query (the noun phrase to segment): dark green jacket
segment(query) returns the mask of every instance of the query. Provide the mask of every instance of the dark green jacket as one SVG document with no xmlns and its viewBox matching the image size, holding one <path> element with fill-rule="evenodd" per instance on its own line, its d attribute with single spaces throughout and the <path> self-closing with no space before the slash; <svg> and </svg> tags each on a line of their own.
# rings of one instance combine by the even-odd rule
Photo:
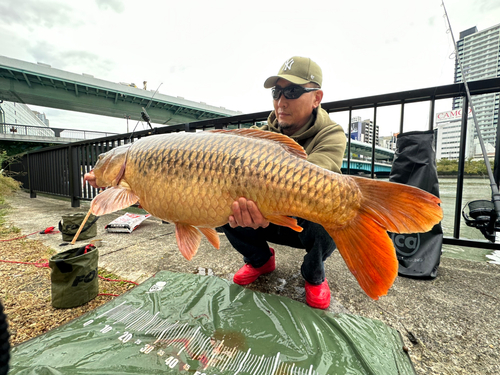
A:
<svg viewBox="0 0 500 375">
<path fill-rule="evenodd" d="M 346 137 L 343 128 L 331 120 L 327 112 L 319 106 L 308 123 L 291 137 L 303 147 L 308 155 L 307 160 L 312 163 L 321 167 L 335 172 L 340 173 L 346 144 Z M 274 110 L 268 117 L 268 124 L 258 128 L 258 129 L 281 133 L 277 126 L 277 122 Z"/>
</svg>

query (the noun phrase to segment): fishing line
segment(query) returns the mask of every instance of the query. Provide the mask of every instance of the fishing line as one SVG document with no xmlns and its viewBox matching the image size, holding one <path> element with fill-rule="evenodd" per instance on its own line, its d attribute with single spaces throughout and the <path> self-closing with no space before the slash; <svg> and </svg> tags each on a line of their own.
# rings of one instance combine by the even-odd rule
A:
<svg viewBox="0 0 500 375">
<path fill-rule="evenodd" d="M 393 316 L 396 320 L 403 328 L 406 332 L 408 340 L 415 346 L 419 345 L 422 349 L 422 353 L 424 353 L 430 357 L 435 361 L 443 366 L 444 369 L 446 366 L 439 356 L 438 356 L 429 349 L 420 338 L 407 328 L 403 322 L 404 318 L 397 315 L 383 308 L 380 304 L 375 302 L 376 301 L 371 301 L 374 305 L 385 313 Z M 457 372 L 452 368 L 447 368 L 449 373 L 457 374 Z M 409 349 L 405 346 L 402 347 L 405 352 L 409 352 Z"/>
<path fill-rule="evenodd" d="M 142 240 L 140 241 L 138 241 L 130 245 L 102 254 L 99 256 L 103 256 L 118 252 L 126 249 L 139 244 L 139 243 L 143 242 Z M 150 238 L 146 239 L 146 241 L 149 240 L 153 240 L 160 237 L 170 235 L 176 233 L 174 232 L 169 232 L 164 234 L 163 234 Z"/>
<path fill-rule="evenodd" d="M 462 81 L 466 90 L 467 97 L 472 114 L 477 136 L 480 144 L 490 183 L 492 194 L 493 211 L 483 203 L 489 201 L 477 201 L 468 203 L 468 207 L 470 211 L 471 217 L 462 212 L 467 225 L 477 227 L 489 241 L 494 242 L 495 238 L 495 231 L 500 228 L 495 227 L 496 221 L 500 216 L 500 196 L 498 188 L 494 178 L 488 158 L 487 153 L 478 123 L 475 110 L 466 77 L 466 74 L 469 68 L 465 71 L 459 54 L 458 49 L 453 33 L 449 17 L 443 0 L 442 1 L 442 6 L 444 10 L 444 15 L 448 25 L 447 33 L 450 33 L 454 47 L 454 53 L 462 74 Z M 477 218 L 472 215 L 473 209 L 477 211 Z M 464 108 L 465 112 L 468 109 Z"/>
</svg>

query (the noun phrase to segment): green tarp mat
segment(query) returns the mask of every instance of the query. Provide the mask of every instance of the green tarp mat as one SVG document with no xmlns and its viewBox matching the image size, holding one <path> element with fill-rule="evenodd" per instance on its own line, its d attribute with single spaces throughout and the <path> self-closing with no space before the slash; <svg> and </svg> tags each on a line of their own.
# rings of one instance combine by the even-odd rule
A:
<svg viewBox="0 0 500 375">
<path fill-rule="evenodd" d="M 174 273 L 162 271 L 129 292 L 71 322 L 13 348 L 9 374 L 163 374 L 220 375 L 250 374 L 259 375 L 379 374 L 415 374 L 414 369 L 403 346 L 399 333 L 378 321 L 347 314 L 334 314 L 311 308 L 304 304 L 288 298 L 251 291 L 226 280 L 215 277 Z"/>
</svg>

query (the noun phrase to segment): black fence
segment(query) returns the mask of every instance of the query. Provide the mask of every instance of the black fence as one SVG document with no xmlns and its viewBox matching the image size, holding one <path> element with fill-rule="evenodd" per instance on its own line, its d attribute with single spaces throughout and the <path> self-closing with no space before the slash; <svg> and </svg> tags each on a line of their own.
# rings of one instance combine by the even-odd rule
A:
<svg viewBox="0 0 500 375">
<path fill-rule="evenodd" d="M 70 198 L 72 207 L 78 207 L 81 200 L 92 200 L 97 194 L 96 190 L 83 182 L 83 175 L 90 171 L 96 162 L 98 155 L 120 145 L 129 143 L 146 136 L 175 132 L 192 132 L 201 130 L 245 127 L 266 121 L 270 111 L 194 122 L 111 136 L 76 142 L 29 152 L 23 156 L 21 162 L 8 166 L 12 172 L 18 172 L 16 177 L 30 193 L 32 198 L 36 197 L 36 193 L 45 193 Z M 361 109 L 372 109 L 374 130 L 377 125 L 377 110 L 382 107 L 400 105 L 401 111 L 399 132 L 404 133 L 404 118 L 405 106 L 412 103 L 429 102 L 429 118 L 427 130 L 434 128 L 435 106 L 436 100 L 463 97 L 464 108 L 469 107 L 464 84 L 456 84 L 339 101 L 322 103 L 322 108 L 331 113 L 348 111 L 349 122 L 354 111 Z M 445 237 L 444 243 L 457 245 L 500 250 L 500 244 L 486 242 L 488 241 L 460 239 L 461 206 L 463 189 L 466 138 L 468 124 L 467 117 L 468 110 L 462 110 L 462 116 L 459 163 L 453 237 Z M 500 92 L 500 78 L 469 82 L 469 88 L 472 95 L 477 95 Z M 497 136 L 495 160 L 495 179 L 498 185 L 500 172 L 499 161 L 500 127 L 497 126 Z M 375 155 L 376 137 L 372 137 L 371 178 L 375 177 Z M 351 142 L 347 144 L 347 168 L 346 173 L 350 174 Z M 348 139 L 351 140 L 351 130 L 349 125 Z"/>
</svg>

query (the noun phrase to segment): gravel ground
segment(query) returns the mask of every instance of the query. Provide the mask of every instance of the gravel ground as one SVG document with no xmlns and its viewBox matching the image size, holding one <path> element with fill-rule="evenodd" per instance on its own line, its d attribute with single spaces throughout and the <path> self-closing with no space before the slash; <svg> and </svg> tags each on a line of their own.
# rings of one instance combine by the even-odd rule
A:
<svg viewBox="0 0 500 375">
<path fill-rule="evenodd" d="M 348 270 L 339 254 L 335 252 L 326 262 L 327 274 L 333 297 L 329 312 L 347 312 L 382 321 L 400 332 L 418 374 L 500 374 L 500 265 L 442 257 L 437 279 L 431 280 L 420 280 L 398 277 L 387 295 L 374 302 L 366 296 Z M 178 253 L 172 226 L 151 217 L 130 235 L 105 233 L 104 225 L 125 212 L 100 217 L 98 236 L 106 243 L 100 250 L 100 266 L 122 278 L 141 282 L 160 270 L 191 273 L 208 268 L 218 277 L 230 279 L 242 264 L 240 257 L 231 247 L 225 238 L 221 236 L 221 250 L 214 250 L 204 239 L 198 253 L 190 263 Z M 84 201 L 81 208 L 71 208 L 69 202 L 40 196 L 33 200 L 23 191 L 8 199 L 12 208 L 6 219 L 26 234 L 56 224 L 64 213 L 88 211 L 88 205 Z M 303 302 L 305 298 L 303 281 L 298 272 L 304 251 L 276 245 L 277 268 L 275 272 L 264 276 L 248 287 L 252 290 L 285 296 Z M 55 251 L 60 251 L 61 237 L 36 234 L 36 238 Z"/>
</svg>

